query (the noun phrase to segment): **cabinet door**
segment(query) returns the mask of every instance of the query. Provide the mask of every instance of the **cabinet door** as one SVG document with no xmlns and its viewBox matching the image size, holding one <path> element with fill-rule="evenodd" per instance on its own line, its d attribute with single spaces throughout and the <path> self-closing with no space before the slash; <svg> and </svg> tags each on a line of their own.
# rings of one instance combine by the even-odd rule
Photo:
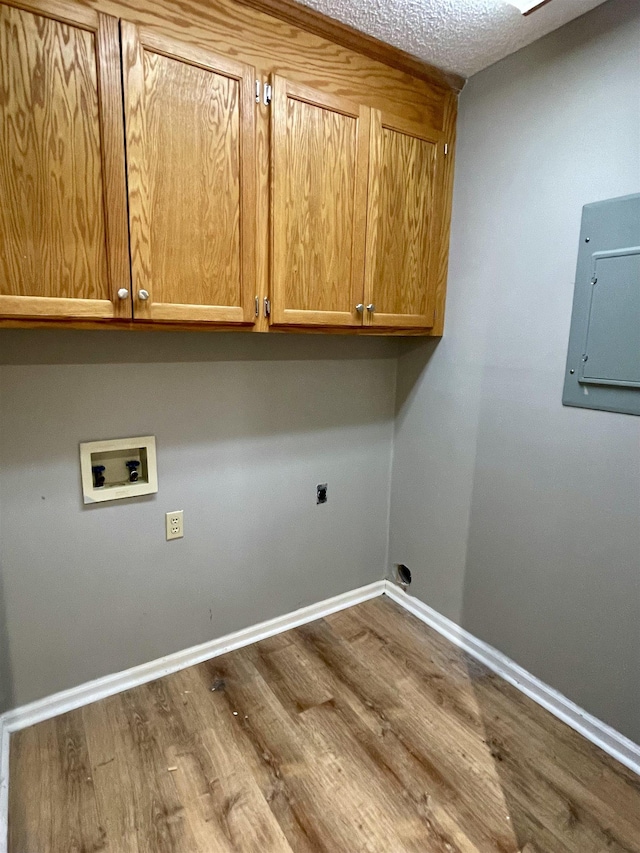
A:
<svg viewBox="0 0 640 853">
<path fill-rule="evenodd" d="M 255 235 L 256 221 L 254 135 L 254 69 L 123 22 L 122 31 L 128 181 L 134 315 L 137 320 L 236 323 L 248 323 L 254 320 L 255 278 Z"/>
<path fill-rule="evenodd" d="M 321 93 L 276 77 L 273 82 L 272 121 L 272 270 L 271 281 L 272 323 L 314 326 L 361 326 L 362 319 L 369 121 L 370 110 L 342 98 Z"/>
<path fill-rule="evenodd" d="M 365 286 L 365 324 L 370 326 L 420 328 L 431 328 L 434 322 L 434 268 L 438 253 L 441 188 L 439 178 L 439 163 L 444 150 L 442 134 L 404 120 L 372 110 Z"/>
<path fill-rule="evenodd" d="M 79 5 L 33 0 L 17 6 L 0 4 L 0 317 L 83 318 L 131 317 L 119 36 L 117 20 Z"/>
</svg>

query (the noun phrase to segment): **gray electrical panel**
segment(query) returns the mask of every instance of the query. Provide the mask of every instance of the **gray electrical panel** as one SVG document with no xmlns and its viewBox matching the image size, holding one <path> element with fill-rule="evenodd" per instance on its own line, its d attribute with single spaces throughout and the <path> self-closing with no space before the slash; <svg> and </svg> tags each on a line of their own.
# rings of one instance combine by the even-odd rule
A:
<svg viewBox="0 0 640 853">
<path fill-rule="evenodd" d="M 598 409 L 640 415 L 640 194 L 585 205 L 583 211 L 563 399 L 564 405 Z"/>
</svg>

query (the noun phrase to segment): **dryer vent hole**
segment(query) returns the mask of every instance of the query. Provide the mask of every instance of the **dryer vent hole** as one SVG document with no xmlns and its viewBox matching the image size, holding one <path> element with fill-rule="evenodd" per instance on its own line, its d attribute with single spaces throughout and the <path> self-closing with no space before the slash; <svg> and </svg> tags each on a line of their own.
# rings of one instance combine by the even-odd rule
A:
<svg viewBox="0 0 640 853">
<path fill-rule="evenodd" d="M 411 570 L 404 564 L 397 564 L 397 578 L 400 584 L 406 587 L 410 585 L 412 580 Z"/>
</svg>

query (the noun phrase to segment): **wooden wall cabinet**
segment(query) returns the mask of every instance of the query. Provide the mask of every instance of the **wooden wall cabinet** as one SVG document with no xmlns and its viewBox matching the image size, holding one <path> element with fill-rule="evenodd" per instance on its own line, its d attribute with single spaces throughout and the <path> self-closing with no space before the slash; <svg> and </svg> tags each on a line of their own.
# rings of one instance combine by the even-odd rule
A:
<svg viewBox="0 0 640 853">
<path fill-rule="evenodd" d="M 439 165 L 445 154 L 445 134 L 429 126 L 322 93 L 275 76 L 272 110 L 272 185 L 271 208 L 272 257 L 272 324 L 279 325 L 429 329 L 435 324 L 435 266 L 437 262 L 444 194 Z"/>
<path fill-rule="evenodd" d="M 271 151 L 272 155 L 271 230 L 272 234 L 271 318 L 274 325 L 358 326 L 362 324 L 367 178 L 370 110 L 344 98 L 330 95 L 275 77 L 273 83 Z"/>
<path fill-rule="evenodd" d="M 129 291 L 129 267 L 118 20 L 82 6 L 57 1 L 14 5 L 0 4 L 0 263 L 0 315 L 31 317 L 117 318 L 130 316 L 129 301 L 118 298 L 118 290 Z"/>
<path fill-rule="evenodd" d="M 373 109 L 372 114 L 366 252 L 365 301 L 367 307 L 364 319 L 367 325 L 381 327 L 431 328 L 434 323 L 435 301 L 435 267 L 438 257 L 438 244 L 443 213 L 443 191 L 439 166 L 445 150 L 444 134 L 431 128 Z"/>
<path fill-rule="evenodd" d="M 135 320 L 235 323 L 252 323 L 255 315 L 255 103 L 255 69 L 165 37 L 123 21 L 121 25 L 122 39 L 133 298 Z"/>
<path fill-rule="evenodd" d="M 358 55 L 329 55 L 322 41 L 312 68 L 304 51 L 287 51 L 286 28 L 261 57 L 265 25 L 277 27 L 265 16 L 236 35 L 237 3 L 219 0 L 218 21 L 205 0 L 197 0 L 183 24 L 169 17 L 162 0 L 142 0 L 141 17 L 118 0 L 86 0 L 86 6 L 61 0 L 0 0 L 0 263 L 0 322 L 43 320 L 60 324 L 105 323 L 112 326 L 202 327 L 395 333 L 441 333 L 448 237 L 452 158 L 444 153 L 453 140 L 456 96 L 444 85 L 415 80 Z M 256 94 L 256 83 L 271 81 L 274 96 L 269 107 Z M 261 314 L 262 303 L 270 304 L 270 317 Z"/>
</svg>

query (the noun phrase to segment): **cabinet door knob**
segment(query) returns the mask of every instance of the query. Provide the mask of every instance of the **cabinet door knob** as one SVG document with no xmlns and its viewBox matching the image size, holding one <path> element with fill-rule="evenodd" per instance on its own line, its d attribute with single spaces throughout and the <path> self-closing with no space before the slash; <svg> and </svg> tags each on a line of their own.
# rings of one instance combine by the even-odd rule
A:
<svg viewBox="0 0 640 853">
<path fill-rule="evenodd" d="M 127 298 L 129 294 L 129 290 L 125 288 L 121 288 L 117 291 L 117 295 L 119 299 L 123 300 Z"/>
<path fill-rule="evenodd" d="M 149 293 L 146 289 L 142 289 L 138 291 L 138 298 L 143 301 L 145 301 L 149 299 Z"/>
<path fill-rule="evenodd" d="M 376 311 L 375 310 L 375 306 L 373 303 L 366 305 L 367 311 L 372 312 Z"/>
<path fill-rule="evenodd" d="M 360 303 L 355 306 L 356 310 L 358 313 L 362 313 L 364 309 L 364 304 L 362 303 Z"/>
</svg>

